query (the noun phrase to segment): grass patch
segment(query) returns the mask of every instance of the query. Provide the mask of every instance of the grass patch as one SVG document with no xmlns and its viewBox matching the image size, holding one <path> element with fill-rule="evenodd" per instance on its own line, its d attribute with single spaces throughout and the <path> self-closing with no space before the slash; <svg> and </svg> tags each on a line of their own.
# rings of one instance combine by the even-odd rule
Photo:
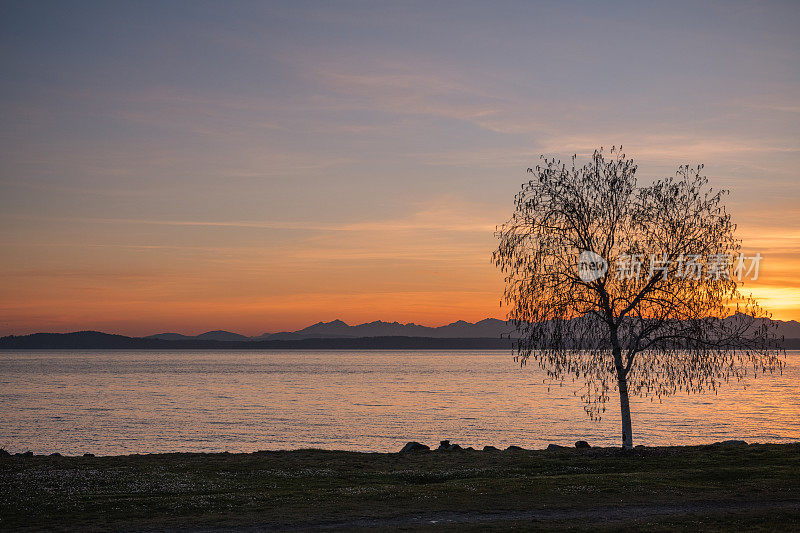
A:
<svg viewBox="0 0 800 533">
<path fill-rule="evenodd" d="M 260 526 L 269 527 L 326 527 L 346 529 L 393 527 L 404 529 L 503 530 L 516 528 L 617 530 L 632 527 L 653 530 L 791 529 L 797 527 L 800 496 L 800 444 L 639 448 L 627 454 L 618 449 L 494 452 L 469 451 L 380 454 L 316 450 L 235 454 L 169 454 L 109 457 L 0 457 L 0 528 L 79 530 Z"/>
</svg>

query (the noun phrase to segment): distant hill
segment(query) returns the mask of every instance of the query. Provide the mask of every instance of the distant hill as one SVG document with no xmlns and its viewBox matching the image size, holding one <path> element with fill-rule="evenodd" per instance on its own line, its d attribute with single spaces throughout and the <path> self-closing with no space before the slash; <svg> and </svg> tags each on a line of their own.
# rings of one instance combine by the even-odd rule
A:
<svg viewBox="0 0 800 533">
<path fill-rule="evenodd" d="M 0 348 L 12 349 L 130 349 L 154 347 L 149 339 L 136 338 L 93 331 L 83 331 L 68 333 L 38 333 L 22 336 L 8 336 L 0 338 Z"/>
<path fill-rule="evenodd" d="M 352 338 L 363 337 L 391 336 L 427 337 L 432 338 L 497 338 L 508 335 L 514 332 L 514 328 L 508 322 L 498 319 L 488 318 L 475 323 L 471 323 L 461 320 L 444 326 L 436 327 L 423 326 L 412 323 L 403 324 L 398 322 L 375 321 L 352 326 L 339 319 L 329 322 L 320 322 L 294 332 L 266 333 L 252 339 L 256 340 L 279 339 L 325 338 L 348 337 Z"/>
<path fill-rule="evenodd" d="M 758 325 L 765 322 L 771 322 L 777 325 L 775 333 L 778 337 L 782 336 L 786 339 L 796 339 L 800 338 L 800 322 L 792 320 L 792 321 L 771 320 L 767 318 L 762 318 L 757 320 Z M 734 315 L 724 320 L 734 320 L 737 315 Z"/>
<path fill-rule="evenodd" d="M 189 336 L 177 333 L 160 333 L 144 337 L 142 338 L 149 339 L 174 340 L 181 340 L 192 339 L 197 338 L 193 336 Z"/>
<path fill-rule="evenodd" d="M 240 334 L 219 330 L 215 331 L 211 331 L 201 334 L 196 337 L 198 339 L 216 340 L 225 341 L 247 341 L 251 338 Z"/>
<path fill-rule="evenodd" d="M 196 336 L 189 336 L 177 333 L 162 333 L 148 336 L 143 338 L 151 339 L 172 340 L 208 340 L 231 341 L 248 341 L 252 338 L 244 335 L 221 330 L 212 331 L 206 332 Z"/>
<path fill-rule="evenodd" d="M 800 338 L 800 322 L 792 320 L 793 321 L 775 321 L 779 323 L 777 331 L 778 331 L 778 335 L 783 335 L 786 339 L 793 339 Z"/>
</svg>

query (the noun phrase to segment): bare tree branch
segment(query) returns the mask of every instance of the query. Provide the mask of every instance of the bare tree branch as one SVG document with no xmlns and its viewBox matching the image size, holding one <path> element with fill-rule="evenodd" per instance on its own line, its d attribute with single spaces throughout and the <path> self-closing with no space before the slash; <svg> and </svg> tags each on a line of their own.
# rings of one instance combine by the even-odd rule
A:
<svg viewBox="0 0 800 533">
<path fill-rule="evenodd" d="M 708 276 L 709 258 L 732 258 L 742 249 L 722 200 L 728 191 L 713 191 L 699 167 L 681 166 L 674 177 L 660 179 L 648 186 L 637 186 L 635 162 L 613 147 L 609 158 L 597 149 L 589 163 L 579 167 L 573 155 L 570 165 L 541 156 L 541 164 L 528 170 L 534 177 L 516 194 L 514 216 L 496 231 L 500 242 L 492 259 L 505 275 L 504 304 L 508 306 L 508 316 L 520 333 L 515 352 L 521 364 L 534 360 L 549 378 L 560 382 L 567 378 L 583 381 L 586 412 L 598 418 L 611 391 L 619 391 L 623 414 L 623 446 L 632 446 L 628 395 L 660 396 L 682 392 L 714 391 L 722 383 L 743 378 L 751 367 L 754 373 L 781 371 L 783 354 L 768 314 L 740 292 L 742 283 L 731 277 L 727 263 Z M 609 271 L 588 281 L 578 273 L 578 256 L 591 251 L 604 261 Z M 637 261 L 635 275 L 618 275 L 625 258 Z M 699 268 L 708 270 L 698 277 L 686 273 Z"/>
</svg>

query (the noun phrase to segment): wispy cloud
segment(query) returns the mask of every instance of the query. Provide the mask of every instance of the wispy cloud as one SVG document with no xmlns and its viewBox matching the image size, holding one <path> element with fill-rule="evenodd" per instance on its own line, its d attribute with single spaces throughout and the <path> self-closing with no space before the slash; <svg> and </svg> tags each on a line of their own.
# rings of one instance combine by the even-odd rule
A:
<svg viewBox="0 0 800 533">
<path fill-rule="evenodd" d="M 467 210 L 469 204 L 454 200 L 455 207 L 438 199 L 434 202 L 423 202 L 418 208 L 404 218 L 357 222 L 283 221 L 213 220 L 183 220 L 148 218 L 58 217 L 42 215 L 5 213 L 1 217 L 17 220 L 44 221 L 55 223 L 66 222 L 89 224 L 144 225 L 187 227 L 207 227 L 282 230 L 298 230 L 322 232 L 388 232 L 430 230 L 445 232 L 492 233 L 497 225 L 482 211 L 479 216 Z"/>
</svg>

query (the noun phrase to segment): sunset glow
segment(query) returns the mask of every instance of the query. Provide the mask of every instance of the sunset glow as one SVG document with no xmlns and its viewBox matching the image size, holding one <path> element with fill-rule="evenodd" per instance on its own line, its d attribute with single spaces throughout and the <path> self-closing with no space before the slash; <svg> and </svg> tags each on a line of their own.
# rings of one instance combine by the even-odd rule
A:
<svg viewBox="0 0 800 533">
<path fill-rule="evenodd" d="M 595 147 L 621 144 L 638 163 L 641 183 L 672 173 L 678 165 L 703 163 L 714 188 L 732 189 L 727 203 L 746 251 L 764 255 L 759 279 L 744 286 L 779 320 L 800 320 L 800 106 L 800 46 L 798 10 L 786 5 L 709 5 L 687 18 L 671 5 L 619 7 L 513 4 L 514 9 L 496 10 L 490 4 L 410 10 L 364 4 L 247 4 L 225 13 L 197 3 L 188 17 L 180 3 L 108 9 L 102 4 L 19 3 L 4 7 L 0 20 L 3 70 L 0 133 L 0 335 L 87 329 L 138 335 L 172 331 L 194 334 L 216 328 L 252 335 L 287 330 L 338 318 L 350 323 L 384 320 L 436 325 L 501 316 L 502 277 L 491 263 L 495 228 L 513 213 L 513 197 L 540 154 L 587 157 Z"/>
</svg>

